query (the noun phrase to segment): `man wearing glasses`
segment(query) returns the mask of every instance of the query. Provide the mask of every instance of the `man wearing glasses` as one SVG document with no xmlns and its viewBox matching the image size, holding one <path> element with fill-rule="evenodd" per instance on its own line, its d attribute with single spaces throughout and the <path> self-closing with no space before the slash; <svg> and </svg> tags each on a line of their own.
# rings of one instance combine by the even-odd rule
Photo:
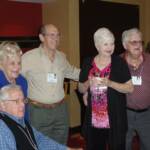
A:
<svg viewBox="0 0 150 150">
<path fill-rule="evenodd" d="M 0 89 L 0 150 L 83 150 L 81 149 L 75 149 L 67 147 L 56 142 L 50 139 L 39 132 L 30 126 L 30 125 L 24 118 L 25 107 L 25 103 L 27 103 L 27 99 L 24 99 L 23 93 L 20 86 L 13 84 L 9 84 Z"/>
<path fill-rule="evenodd" d="M 137 28 L 133 28 L 123 32 L 122 37 L 122 43 L 125 50 L 125 53 L 121 55 L 126 61 L 128 64 L 132 77 L 132 82 L 134 86 L 134 90 L 132 94 L 127 94 L 127 107 L 128 125 L 128 129 L 126 141 L 126 150 L 132 150 L 132 141 L 135 134 L 136 132 L 139 137 L 140 143 L 140 150 L 150 150 L 150 141 L 149 143 L 150 135 L 150 89 L 149 91 L 150 85 L 150 55 L 145 53 L 143 49 L 142 34 Z"/>
<path fill-rule="evenodd" d="M 41 43 L 39 47 L 25 53 L 22 58 L 22 72 L 26 78 L 28 82 L 29 91 L 28 96 L 30 100 L 30 118 L 31 123 L 36 129 L 40 131 L 44 134 L 63 144 L 66 144 L 68 136 L 68 114 L 67 105 L 64 99 L 65 94 L 64 93 L 64 78 L 72 79 L 77 81 L 79 78 L 79 74 L 80 70 L 69 64 L 64 53 L 58 50 L 58 47 L 60 39 L 60 33 L 57 27 L 51 24 L 46 24 L 41 27 L 40 31 L 39 36 Z"/>
</svg>

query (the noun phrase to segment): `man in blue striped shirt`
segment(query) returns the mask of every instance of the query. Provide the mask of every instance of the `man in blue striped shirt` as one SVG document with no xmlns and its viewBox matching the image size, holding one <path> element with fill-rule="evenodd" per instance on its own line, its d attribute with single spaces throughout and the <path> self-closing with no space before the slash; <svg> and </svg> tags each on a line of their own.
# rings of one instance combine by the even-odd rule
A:
<svg viewBox="0 0 150 150">
<path fill-rule="evenodd" d="M 24 97 L 21 89 L 19 85 L 9 84 L 11 85 L 7 85 L 0 90 L 0 150 L 81 150 L 80 148 L 78 149 L 70 148 L 60 144 L 45 136 L 32 127 L 30 125 L 25 119 L 24 121 L 25 102 L 26 104 L 27 100 L 24 100 Z"/>
</svg>

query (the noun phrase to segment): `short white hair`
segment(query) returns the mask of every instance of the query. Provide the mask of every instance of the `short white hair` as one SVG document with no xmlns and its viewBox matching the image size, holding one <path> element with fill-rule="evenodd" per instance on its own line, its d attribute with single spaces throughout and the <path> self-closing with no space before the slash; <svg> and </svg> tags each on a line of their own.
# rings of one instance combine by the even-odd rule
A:
<svg viewBox="0 0 150 150">
<path fill-rule="evenodd" d="M 100 28 L 94 33 L 94 41 L 95 45 L 100 44 L 105 41 L 110 40 L 112 40 L 114 43 L 115 39 L 115 38 L 113 34 L 108 28 L 104 27 Z"/>
<path fill-rule="evenodd" d="M 0 103 L 2 101 L 6 101 L 10 99 L 10 93 L 9 92 L 13 90 L 20 90 L 21 92 L 21 87 L 19 85 L 13 84 L 9 84 L 5 86 L 0 89 Z"/>
<path fill-rule="evenodd" d="M 139 34 L 142 40 L 142 35 L 141 31 L 137 28 L 130 28 L 132 29 L 125 30 L 122 34 L 122 43 L 123 45 L 129 42 L 130 38 L 133 34 Z"/>
<path fill-rule="evenodd" d="M 10 58 L 20 55 L 21 57 L 22 52 L 21 48 L 19 46 L 16 42 L 10 41 L 3 41 L 0 45 L 0 62 L 1 62 L 7 58 L 9 57 Z"/>
</svg>

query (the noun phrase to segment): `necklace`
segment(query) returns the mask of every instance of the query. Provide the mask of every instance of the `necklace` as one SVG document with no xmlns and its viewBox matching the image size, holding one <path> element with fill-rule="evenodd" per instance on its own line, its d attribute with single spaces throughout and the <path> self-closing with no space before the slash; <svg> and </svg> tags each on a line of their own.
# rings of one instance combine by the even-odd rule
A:
<svg viewBox="0 0 150 150">
<path fill-rule="evenodd" d="M 34 150 L 38 150 L 37 146 L 36 145 L 33 140 L 27 126 L 25 126 L 25 129 L 26 129 L 27 133 L 22 129 L 22 127 L 19 126 L 18 127 L 26 137 L 33 148 Z M 27 133 L 28 133 L 28 134 Z"/>
</svg>

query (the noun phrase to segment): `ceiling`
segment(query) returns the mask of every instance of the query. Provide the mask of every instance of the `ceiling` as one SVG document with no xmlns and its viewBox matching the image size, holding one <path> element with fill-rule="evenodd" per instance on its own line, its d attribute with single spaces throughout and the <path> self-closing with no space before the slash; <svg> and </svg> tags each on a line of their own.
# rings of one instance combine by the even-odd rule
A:
<svg viewBox="0 0 150 150">
<path fill-rule="evenodd" d="M 43 3 L 55 1 L 57 0 L 9 0 L 12 1 L 25 2 L 38 3 Z"/>
</svg>

